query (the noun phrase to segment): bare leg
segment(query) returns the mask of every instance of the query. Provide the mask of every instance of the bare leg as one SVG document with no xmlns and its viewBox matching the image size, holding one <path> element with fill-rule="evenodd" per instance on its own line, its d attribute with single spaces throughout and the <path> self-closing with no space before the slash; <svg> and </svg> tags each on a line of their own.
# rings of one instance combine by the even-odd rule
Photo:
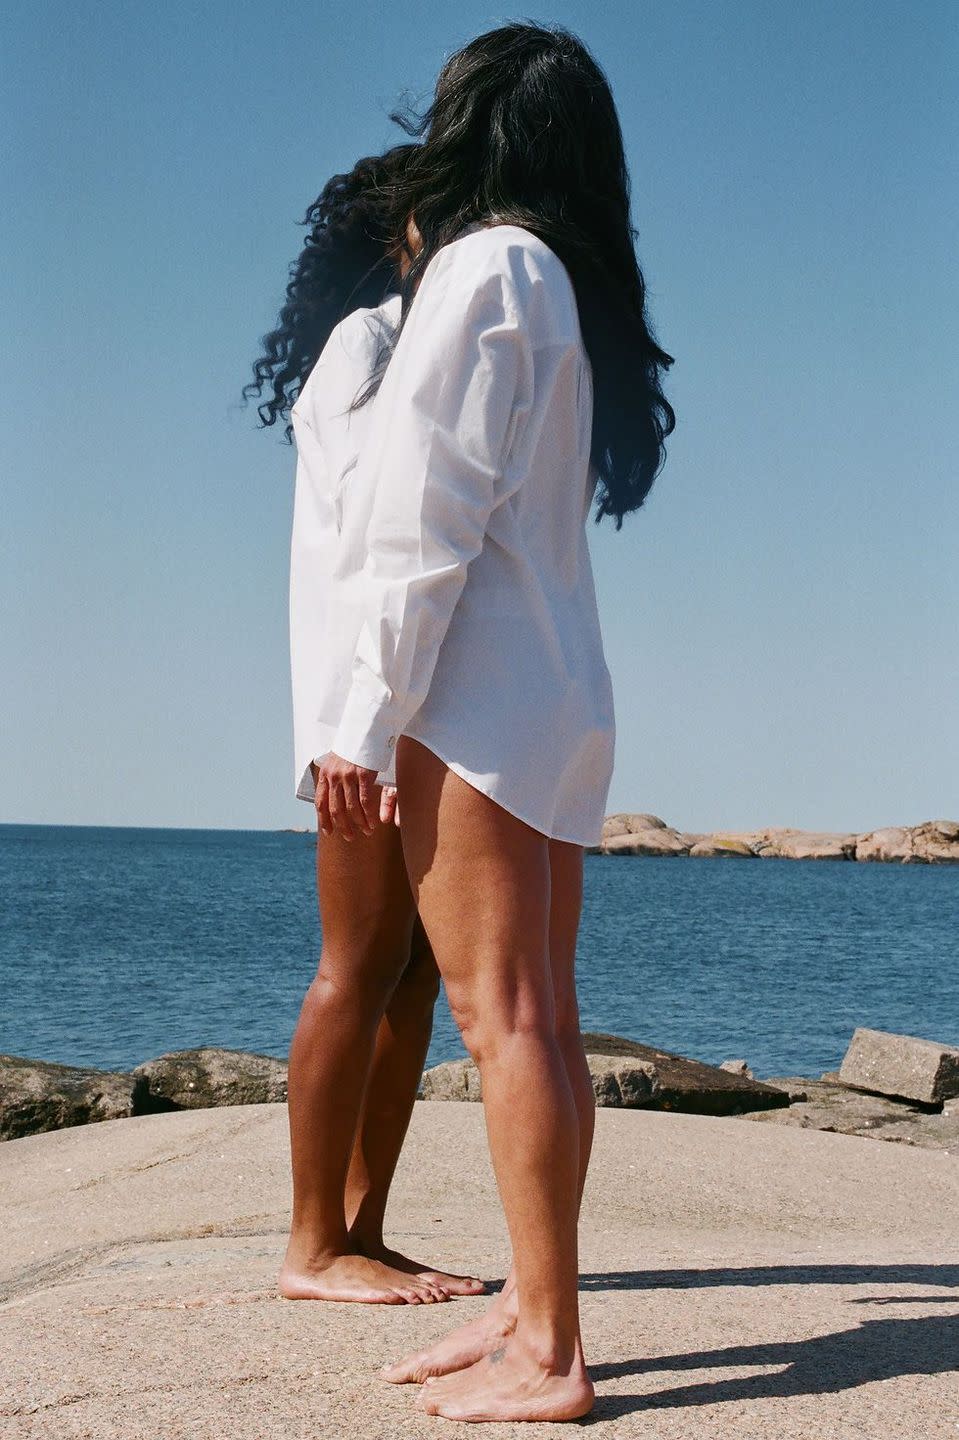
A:
<svg viewBox="0 0 959 1440">
<path fill-rule="evenodd" d="M 411 1117 L 432 1030 L 433 1012 L 440 985 L 438 968 L 419 915 L 414 918 L 410 958 L 377 1031 L 372 1067 L 346 1183 L 346 1215 L 351 1245 L 356 1252 L 385 1263 L 399 1271 L 438 1283 L 451 1294 L 473 1295 L 485 1292 L 481 1279 L 440 1271 L 389 1248 L 384 1241 L 384 1223 L 389 1191 Z"/>
<path fill-rule="evenodd" d="M 370 1069 L 377 1030 L 408 958 L 415 910 L 396 827 L 380 824 L 370 836 L 317 835 L 317 883 L 324 941 L 318 973 L 306 996 L 291 1047 L 289 1069 L 289 1111 L 293 1176 L 293 1212 L 291 1234 L 279 1281 L 282 1295 L 292 1299 L 323 1299 L 389 1303 L 421 1303 L 450 1298 L 447 1290 L 355 1252 L 348 1233 L 344 1199 L 347 1174 Z"/>
<path fill-rule="evenodd" d="M 424 746 L 404 735 L 397 746 L 398 784 L 404 799 L 402 838 L 413 891 L 465 1043 L 480 1069 L 491 1155 L 511 1237 L 519 1311 L 515 1329 L 499 1348 L 473 1366 L 424 1387 L 420 1402 L 429 1413 L 472 1420 L 564 1420 L 584 1415 L 593 1404 L 593 1389 L 583 1361 L 578 1314 L 577 1231 L 579 1167 L 577 1107 L 557 1036 L 549 953 L 551 861 L 547 839 L 454 774 Z"/>
<path fill-rule="evenodd" d="M 595 1118 L 595 1099 L 581 1035 L 575 981 L 575 953 L 582 906 L 583 872 L 583 847 L 560 841 L 549 840 L 551 887 L 549 930 L 550 965 L 558 1039 L 574 1097 L 579 1125 L 579 1160 L 578 1195 L 581 1202 L 591 1152 Z M 483 1315 L 457 1328 L 426 1349 L 413 1353 L 383 1370 L 383 1377 L 394 1383 L 418 1383 L 468 1367 L 503 1344 L 504 1339 L 515 1329 L 518 1313 L 515 1272 L 511 1266 L 504 1286 Z"/>
</svg>

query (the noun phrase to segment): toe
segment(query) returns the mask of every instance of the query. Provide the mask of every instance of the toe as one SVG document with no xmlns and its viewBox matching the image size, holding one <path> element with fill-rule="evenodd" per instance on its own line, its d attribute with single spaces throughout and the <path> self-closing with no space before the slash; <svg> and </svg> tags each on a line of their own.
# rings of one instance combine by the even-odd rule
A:
<svg viewBox="0 0 959 1440">
<path fill-rule="evenodd" d="M 390 1383 L 398 1384 L 407 1383 L 415 1377 L 416 1361 L 403 1360 L 383 1366 L 379 1373 L 381 1378 Z"/>
<path fill-rule="evenodd" d="M 429 1414 L 437 1414 L 436 1408 L 437 1402 L 431 1393 L 429 1387 L 428 1380 L 421 1389 L 417 1397 L 417 1406 Z"/>
</svg>

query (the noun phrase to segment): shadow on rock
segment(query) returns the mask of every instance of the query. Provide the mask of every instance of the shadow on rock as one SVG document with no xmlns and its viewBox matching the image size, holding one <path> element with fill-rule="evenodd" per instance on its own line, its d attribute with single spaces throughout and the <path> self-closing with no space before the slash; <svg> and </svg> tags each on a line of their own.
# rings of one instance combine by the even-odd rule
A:
<svg viewBox="0 0 959 1440">
<path fill-rule="evenodd" d="M 590 1373 L 597 1382 L 633 1375 L 727 1367 L 782 1367 L 774 1373 L 750 1375 L 669 1388 L 648 1393 L 600 1397 L 587 1422 L 611 1419 L 637 1410 L 673 1408 L 834 1393 L 869 1383 L 905 1376 L 942 1374 L 959 1368 L 959 1314 L 917 1318 L 868 1320 L 855 1328 L 802 1340 L 751 1344 L 706 1351 L 638 1359 L 590 1366 Z"/>
<path fill-rule="evenodd" d="M 828 1264 L 714 1268 L 617 1271 L 585 1273 L 580 1276 L 580 1289 L 585 1294 L 607 1290 L 690 1289 L 724 1286 L 756 1286 L 810 1284 L 852 1285 L 865 1284 L 922 1284 L 959 1288 L 959 1264 L 902 1263 L 898 1264 Z"/>
</svg>

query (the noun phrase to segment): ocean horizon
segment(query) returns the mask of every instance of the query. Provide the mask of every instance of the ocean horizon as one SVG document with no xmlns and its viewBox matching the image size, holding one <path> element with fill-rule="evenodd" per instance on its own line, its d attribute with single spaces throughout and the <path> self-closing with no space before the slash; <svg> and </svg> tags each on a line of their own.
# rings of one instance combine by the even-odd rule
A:
<svg viewBox="0 0 959 1440">
<path fill-rule="evenodd" d="M 577 963 L 583 1029 L 614 1033 L 713 1063 L 743 1057 L 758 1076 L 817 1074 L 837 1067 L 855 1026 L 864 1025 L 959 1045 L 959 878 L 951 867 L 766 859 L 755 861 L 588 855 Z M 121 1071 L 164 1052 L 210 1045 L 285 1057 L 303 996 L 319 957 L 321 935 L 315 897 L 313 832 L 20 825 L 0 824 L 0 1051 L 35 1059 Z M 445 1002 L 440 998 L 428 1064 L 465 1053 Z"/>
</svg>

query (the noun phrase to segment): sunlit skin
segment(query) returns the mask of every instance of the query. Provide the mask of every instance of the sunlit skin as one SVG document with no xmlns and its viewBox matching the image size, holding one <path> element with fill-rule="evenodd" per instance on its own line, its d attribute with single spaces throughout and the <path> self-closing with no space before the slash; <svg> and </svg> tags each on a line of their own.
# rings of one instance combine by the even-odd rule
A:
<svg viewBox="0 0 959 1440">
<path fill-rule="evenodd" d="M 406 796 L 403 847 L 419 911 L 433 942 L 454 1013 L 481 1071 L 491 1151 L 516 1250 L 506 1283 L 485 1314 L 381 1372 L 391 1383 L 421 1383 L 419 1406 L 429 1413 L 464 1421 L 569 1420 L 588 1413 L 594 1393 L 583 1359 L 576 1299 L 576 1225 L 593 1137 L 594 1097 L 579 1026 L 574 975 L 575 948 L 582 894 L 582 847 L 546 839 L 461 780 L 425 747 L 401 735 L 397 748 L 397 779 Z M 379 818 L 398 818 L 395 796 L 377 798 L 376 773 L 330 753 L 318 768 L 316 793 L 318 824 L 324 833 L 356 839 L 374 834 Z M 536 950 L 529 937 L 540 932 L 544 904 L 548 915 L 545 990 L 537 990 L 536 971 L 517 970 L 516 958 Z M 528 1031 L 509 1006 L 520 992 L 526 1005 L 541 1006 L 542 1022 Z M 471 888 L 482 921 L 472 928 L 464 920 L 461 897 Z M 479 861 L 492 858 L 487 887 Z M 532 880 L 545 864 L 541 890 Z"/>
<path fill-rule="evenodd" d="M 396 1383 L 423 1381 L 418 1404 L 429 1413 L 460 1420 L 567 1420 L 586 1414 L 593 1404 L 593 1389 L 583 1358 L 577 1303 L 576 1225 L 592 1137 L 595 1101 L 579 1028 L 573 965 L 582 881 L 582 847 L 546 839 L 449 770 L 428 748 L 402 734 L 397 743 L 397 782 L 404 797 L 403 848 L 418 909 L 432 942 L 454 1016 L 480 1070 L 491 1154 L 514 1248 L 509 1281 L 486 1315 L 383 1373 Z M 362 798 L 370 793 L 376 774 L 332 754 L 320 766 L 330 827 L 363 826 Z"/>
</svg>

